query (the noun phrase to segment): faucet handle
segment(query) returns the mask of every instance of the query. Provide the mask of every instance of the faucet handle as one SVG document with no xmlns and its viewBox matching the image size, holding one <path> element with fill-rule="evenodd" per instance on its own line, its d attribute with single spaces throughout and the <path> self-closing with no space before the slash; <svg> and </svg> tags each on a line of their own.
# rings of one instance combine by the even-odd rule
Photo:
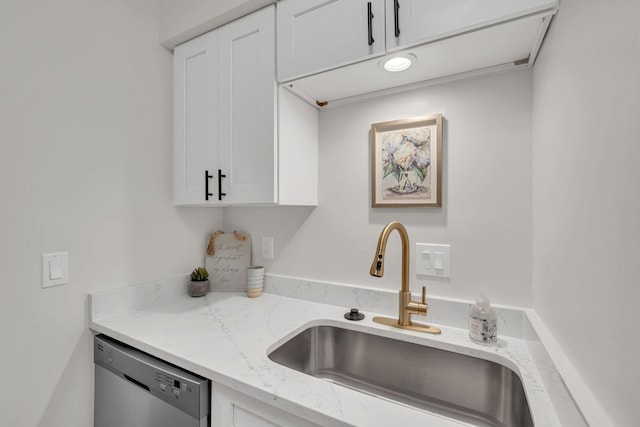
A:
<svg viewBox="0 0 640 427">
<path fill-rule="evenodd" d="M 424 286 L 422 286 L 422 295 L 421 302 L 422 304 L 426 304 L 426 287 Z"/>
</svg>

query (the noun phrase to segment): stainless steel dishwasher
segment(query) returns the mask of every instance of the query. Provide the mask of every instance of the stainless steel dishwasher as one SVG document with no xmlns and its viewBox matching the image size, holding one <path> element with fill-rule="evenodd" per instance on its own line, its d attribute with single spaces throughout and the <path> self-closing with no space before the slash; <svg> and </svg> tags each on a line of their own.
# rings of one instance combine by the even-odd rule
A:
<svg viewBox="0 0 640 427">
<path fill-rule="evenodd" d="M 97 335 L 94 340 L 95 386 L 94 415 L 94 427 L 210 427 L 210 381 L 121 343 L 103 335 Z"/>
</svg>

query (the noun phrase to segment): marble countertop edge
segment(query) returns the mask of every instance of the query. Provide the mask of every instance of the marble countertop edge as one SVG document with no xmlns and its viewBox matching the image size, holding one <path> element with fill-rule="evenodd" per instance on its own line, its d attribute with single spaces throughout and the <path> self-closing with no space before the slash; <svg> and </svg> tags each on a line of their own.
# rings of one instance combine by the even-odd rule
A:
<svg viewBox="0 0 640 427">
<path fill-rule="evenodd" d="M 559 385 L 550 384 L 554 379 L 542 378 L 548 388 L 565 388 L 558 393 L 558 400 L 571 401 L 555 405 L 561 419 L 566 418 L 564 425 L 614 427 L 614 424 L 600 403 L 578 373 L 566 354 L 537 313 L 532 309 L 523 309 L 528 323 L 534 333 L 529 333 L 526 339 L 528 343 L 539 342 L 544 352 L 544 356 L 532 358 L 537 363 L 545 363 L 544 359 L 548 359 L 546 363 L 551 363 L 557 372 Z M 540 370 L 544 372 L 544 367 Z"/>
</svg>

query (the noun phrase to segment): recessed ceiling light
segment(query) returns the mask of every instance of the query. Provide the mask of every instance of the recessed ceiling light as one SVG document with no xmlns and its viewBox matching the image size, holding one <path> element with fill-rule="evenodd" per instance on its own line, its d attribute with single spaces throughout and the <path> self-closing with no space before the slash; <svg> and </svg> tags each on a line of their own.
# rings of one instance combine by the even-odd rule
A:
<svg viewBox="0 0 640 427">
<path fill-rule="evenodd" d="M 415 59 L 415 56 L 411 55 L 405 55 L 403 56 L 397 56 L 392 58 L 388 60 L 384 63 L 384 69 L 390 72 L 398 72 L 403 71 L 409 68 L 412 64 L 412 59 Z"/>
</svg>

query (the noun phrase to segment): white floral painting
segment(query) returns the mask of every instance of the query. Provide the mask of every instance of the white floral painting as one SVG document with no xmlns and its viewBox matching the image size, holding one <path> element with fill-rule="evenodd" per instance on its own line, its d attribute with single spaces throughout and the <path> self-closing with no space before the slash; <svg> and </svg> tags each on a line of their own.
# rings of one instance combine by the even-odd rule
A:
<svg viewBox="0 0 640 427">
<path fill-rule="evenodd" d="M 442 119 L 441 115 L 373 124 L 372 126 L 373 172 L 372 177 L 373 182 L 372 207 L 431 206 L 440 206 L 441 146 Z"/>
</svg>

